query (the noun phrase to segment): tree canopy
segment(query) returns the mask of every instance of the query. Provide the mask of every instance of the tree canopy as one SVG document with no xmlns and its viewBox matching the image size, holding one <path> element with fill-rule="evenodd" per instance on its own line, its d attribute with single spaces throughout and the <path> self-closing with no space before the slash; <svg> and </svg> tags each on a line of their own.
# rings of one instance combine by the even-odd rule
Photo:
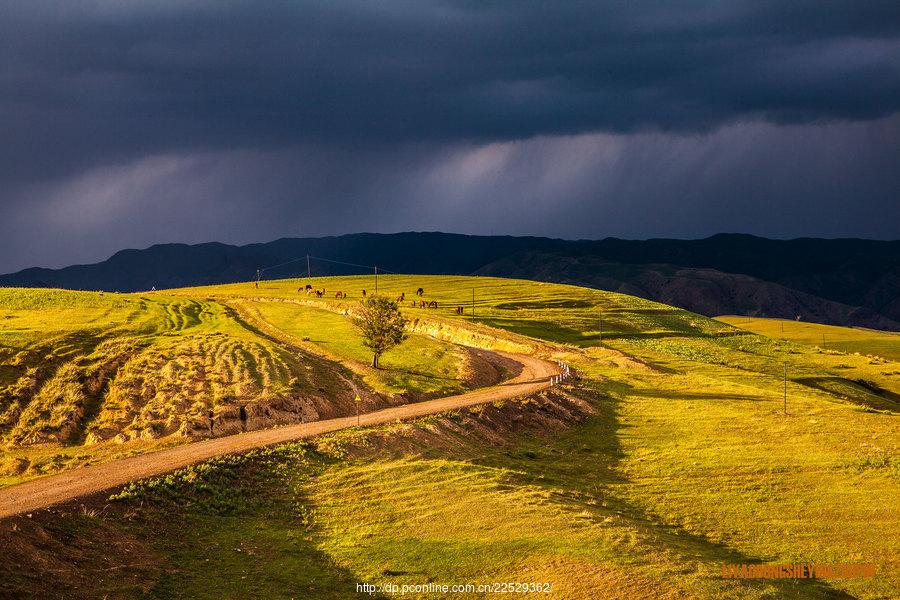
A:
<svg viewBox="0 0 900 600">
<path fill-rule="evenodd" d="M 380 355 L 402 342 L 407 336 L 405 330 L 406 320 L 400 312 L 397 302 L 383 296 L 371 295 L 360 301 L 356 311 L 352 315 L 353 324 L 361 331 L 364 346 L 373 351 L 372 367 L 379 368 Z"/>
</svg>

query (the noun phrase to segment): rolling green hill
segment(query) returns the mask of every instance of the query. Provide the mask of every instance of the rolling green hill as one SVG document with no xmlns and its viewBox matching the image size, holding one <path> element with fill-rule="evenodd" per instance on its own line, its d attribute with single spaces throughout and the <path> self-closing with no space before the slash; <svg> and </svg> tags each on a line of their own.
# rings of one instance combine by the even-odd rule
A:
<svg viewBox="0 0 900 600">
<path fill-rule="evenodd" d="M 235 246 L 220 243 L 156 245 L 142 250 L 122 250 L 103 262 L 55 269 L 34 268 L 0 276 L 0 286 L 46 287 L 127 292 L 250 280 L 259 268 L 266 279 L 280 279 L 306 273 L 309 265 L 314 276 L 356 274 L 372 271 L 355 263 L 364 263 L 403 273 L 486 275 L 578 285 L 640 296 L 710 316 L 732 314 L 792 318 L 799 314 L 809 321 L 900 331 L 900 241 L 845 239 L 816 239 L 774 240 L 739 234 L 721 234 L 698 240 L 653 239 L 645 240 L 604 239 L 575 241 L 535 237 L 477 236 L 432 232 L 407 232 L 394 234 L 363 233 L 321 238 L 284 238 L 267 243 Z"/>
<path fill-rule="evenodd" d="M 474 385 L 467 345 L 537 354 L 571 363 L 577 379 L 538 396 L 375 428 L 346 430 L 316 440 L 220 459 L 124 489 L 110 506 L 105 496 L 92 504 L 15 520 L 19 536 L 0 535 L 0 594 L 32 589 L 51 597 L 222 598 L 356 597 L 356 583 L 534 582 L 551 584 L 554 597 L 577 598 L 757 598 L 896 597 L 900 591 L 900 475 L 897 341 L 834 327 L 834 345 L 811 344 L 806 333 L 782 340 L 636 297 L 576 287 L 505 279 L 379 275 L 378 292 L 403 300 L 413 337 L 391 355 L 384 372 L 371 372 L 344 314 L 375 283 L 372 277 L 313 278 L 325 297 L 308 296 L 303 279 L 182 289 L 138 295 L 6 290 L 0 292 L 3 403 L 12 418 L 5 427 L 7 483 L 161 444 L 185 442 L 207 409 L 224 416 L 237 404 L 271 406 L 275 398 L 314 398 L 317 410 L 347 411 L 348 381 L 368 392 L 371 404 L 440 395 Z M 723 563 L 873 563 L 875 577 L 807 580 L 723 580 Z M 418 286 L 437 309 L 411 307 Z"/>
</svg>

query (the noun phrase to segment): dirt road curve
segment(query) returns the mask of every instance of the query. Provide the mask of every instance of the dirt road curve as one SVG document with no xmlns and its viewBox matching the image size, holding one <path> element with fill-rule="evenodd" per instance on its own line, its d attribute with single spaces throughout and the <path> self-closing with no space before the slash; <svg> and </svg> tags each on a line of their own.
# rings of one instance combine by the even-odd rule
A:
<svg viewBox="0 0 900 600">
<path fill-rule="evenodd" d="M 207 440 L 45 477 L 0 490 L 0 519 L 14 515 L 47 507 L 83 496 L 114 488 L 135 480 L 167 473 L 188 465 L 218 456 L 313 436 L 355 426 L 358 418 L 353 416 L 280 427 Z M 411 419 L 450 410 L 530 394 L 550 386 L 549 377 L 560 372 L 555 364 L 523 355 L 497 352 L 523 365 L 520 375 L 499 385 L 473 391 L 468 393 L 361 414 L 360 425 L 374 425 L 404 419 Z"/>
</svg>

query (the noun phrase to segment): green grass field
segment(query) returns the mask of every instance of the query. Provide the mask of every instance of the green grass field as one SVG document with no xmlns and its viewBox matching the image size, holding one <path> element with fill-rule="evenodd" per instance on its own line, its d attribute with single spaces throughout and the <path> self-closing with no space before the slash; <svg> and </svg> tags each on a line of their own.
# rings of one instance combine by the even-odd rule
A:
<svg viewBox="0 0 900 600">
<path fill-rule="evenodd" d="M 80 299 L 58 296 L 84 324 L 44 332 L 38 325 L 40 292 L 0 291 L 0 323 L 21 322 L 21 329 L 3 328 L 4 356 L 19 357 L 6 381 L 18 381 L 36 353 L 57 352 L 60 365 L 79 355 L 88 366 L 102 344 L 79 346 L 71 337 L 98 328 L 158 349 L 159 344 L 201 344 L 213 334 L 272 352 L 291 342 L 358 373 L 373 388 L 392 390 L 417 386 L 422 393 L 454 391 L 465 359 L 453 341 L 527 350 L 569 361 L 581 377 L 570 391 L 588 400 L 592 413 L 563 427 L 552 424 L 542 403 L 482 408 L 405 425 L 333 434 L 316 442 L 222 459 L 127 489 L 111 514 L 76 513 L 56 523 L 62 556 L 72 544 L 81 550 L 66 563 L 90 590 L 121 597 L 184 598 L 357 597 L 355 583 L 549 582 L 562 598 L 832 598 L 892 598 L 900 595 L 900 427 L 896 424 L 900 391 L 899 335 L 827 327 L 825 347 L 814 338 L 821 330 L 787 321 L 782 340 L 779 321 L 714 320 L 637 298 L 575 287 L 499 279 L 428 276 L 379 276 L 379 292 L 410 299 L 419 285 L 439 309 L 404 308 L 416 334 L 392 355 L 386 373 L 370 374 L 343 313 L 373 282 L 371 278 L 315 278 L 312 283 L 330 294 L 314 300 L 299 291 L 304 279 L 177 290 L 143 296 L 84 296 L 97 306 L 79 313 Z M 720 577 L 723 563 L 871 563 L 877 566 L 876 577 L 820 580 L 730 580 Z M 115 579 L 107 575 L 109 552 L 84 546 L 92 536 L 131 548 L 147 567 L 120 566 Z M 0 570 L 0 591 L 41 587 L 39 576 L 15 568 L 17 553 Z M 94 446 L 63 444 L 48 451 L 90 455 Z M 181 320 L 164 316 L 183 312 L 196 301 L 202 308 Z M 184 356 L 216 352 L 189 345 Z M 122 444 L 169 443 L 167 436 Z M 351 295 L 346 301 L 332 298 L 339 289 Z M 6 452 L 45 452 L 44 446 Z M 111 390 L 126 383 L 112 375 Z M 114 445 L 97 443 L 97 453 Z"/>
<path fill-rule="evenodd" d="M 893 361 L 900 361 L 900 333 L 858 328 L 850 328 L 788 320 L 728 316 L 717 318 L 721 321 L 748 331 L 776 339 L 782 339 L 820 347 L 826 349 L 852 354 L 874 355 Z"/>
<path fill-rule="evenodd" d="M 332 359 L 349 365 L 363 376 L 364 380 L 377 390 L 395 394 L 413 390 L 429 394 L 449 394 L 464 390 L 462 368 L 465 363 L 464 352 L 456 346 L 421 335 L 415 335 L 384 357 L 381 370 L 370 369 L 371 355 L 362 344 L 361 336 L 345 315 L 325 309 L 293 304 L 256 302 L 240 305 L 258 320 L 269 323 L 288 336 L 292 342 L 324 353 Z"/>
</svg>

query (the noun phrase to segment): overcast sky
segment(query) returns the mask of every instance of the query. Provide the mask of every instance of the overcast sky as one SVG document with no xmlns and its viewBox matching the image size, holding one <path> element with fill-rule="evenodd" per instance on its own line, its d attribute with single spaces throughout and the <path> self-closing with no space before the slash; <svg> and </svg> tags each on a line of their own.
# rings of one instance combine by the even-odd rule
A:
<svg viewBox="0 0 900 600">
<path fill-rule="evenodd" d="M 896 1 L 833 0 L 668 2 L 337 1 L 301 2 L 169 0 L 155 2 L 0 0 L 0 271 L 102 260 L 119 249 L 163 242 L 247 242 L 368 231 L 429 230 L 583 238 L 699 237 L 733 231 L 776 237 L 798 236 L 900 238 L 900 15 Z"/>
</svg>

